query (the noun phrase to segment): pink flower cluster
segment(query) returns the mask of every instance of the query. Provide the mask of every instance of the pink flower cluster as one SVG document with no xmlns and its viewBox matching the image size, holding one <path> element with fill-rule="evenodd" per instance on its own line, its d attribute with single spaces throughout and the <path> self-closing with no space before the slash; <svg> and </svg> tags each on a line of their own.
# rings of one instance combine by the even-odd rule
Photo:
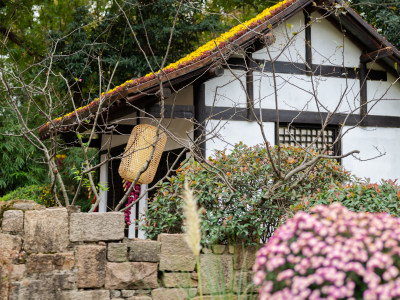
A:
<svg viewBox="0 0 400 300">
<path fill-rule="evenodd" d="M 128 199 L 128 201 L 126 205 L 124 206 L 128 206 L 134 202 L 136 202 L 140 195 L 140 185 L 135 185 L 134 189 L 132 189 L 132 191 Z M 131 207 L 126 210 L 125 211 L 125 220 L 128 226 L 131 225 L 130 216 L 132 207 Z M 132 183 L 133 182 L 127 181 L 125 186 L 126 190 L 129 189 Z"/>
<path fill-rule="evenodd" d="M 327 206 L 317 206 L 311 209 L 311 213 L 299 212 L 276 231 L 273 236 L 264 247 L 260 249 L 253 267 L 255 284 L 260 287 L 260 299 L 395 299 L 400 299 L 400 219 L 385 213 L 374 214 L 365 212 L 357 213 L 351 211 L 337 203 Z"/>
</svg>

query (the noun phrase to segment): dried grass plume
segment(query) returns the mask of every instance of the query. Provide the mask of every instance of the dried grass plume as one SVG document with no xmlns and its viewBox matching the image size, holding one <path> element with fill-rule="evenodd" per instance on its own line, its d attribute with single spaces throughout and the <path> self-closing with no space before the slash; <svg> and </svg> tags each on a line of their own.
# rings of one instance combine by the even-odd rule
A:
<svg viewBox="0 0 400 300">
<path fill-rule="evenodd" d="M 187 181 L 185 181 L 184 186 L 183 198 L 184 200 L 183 210 L 185 222 L 184 230 L 185 232 L 185 238 L 188 245 L 191 249 L 193 253 L 197 256 L 200 254 L 201 246 L 201 232 L 200 228 L 201 224 L 201 220 L 199 211 L 197 208 L 197 202 L 193 194 L 193 192 L 190 188 Z"/>
</svg>

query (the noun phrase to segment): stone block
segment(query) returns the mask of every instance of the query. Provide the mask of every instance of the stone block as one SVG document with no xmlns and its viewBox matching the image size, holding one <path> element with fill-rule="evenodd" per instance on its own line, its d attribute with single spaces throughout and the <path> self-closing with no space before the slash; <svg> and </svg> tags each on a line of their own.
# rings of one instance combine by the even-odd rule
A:
<svg viewBox="0 0 400 300">
<path fill-rule="evenodd" d="M 127 298 L 135 296 L 137 293 L 137 291 L 135 290 L 122 290 L 121 293 L 123 298 Z"/>
<path fill-rule="evenodd" d="M 49 280 L 39 279 L 24 279 L 24 280 L 12 283 L 12 287 L 11 294 L 8 300 L 49 300 L 60 299 L 61 291 L 56 287 L 54 285 L 53 281 Z"/>
<path fill-rule="evenodd" d="M 197 287 L 198 283 L 196 279 L 195 281 L 191 273 L 181 273 L 173 272 L 171 273 L 164 273 L 162 276 L 162 282 L 164 287 L 177 287 L 182 288 L 193 287 Z"/>
<path fill-rule="evenodd" d="M 110 293 L 111 298 L 117 298 L 121 296 L 121 291 L 119 290 L 111 290 Z"/>
<path fill-rule="evenodd" d="M 260 246 L 253 245 L 251 246 L 235 245 L 234 248 L 234 269 L 237 270 L 251 270 L 254 264 L 256 257 L 257 252 Z"/>
<path fill-rule="evenodd" d="M 138 295 L 140 296 L 133 296 L 126 299 L 128 300 L 152 300 L 152 297 L 143 295 Z"/>
<path fill-rule="evenodd" d="M 24 230 L 25 234 L 24 241 L 24 250 L 29 253 L 40 252 L 44 252 L 44 253 L 65 251 L 69 244 L 68 229 L 68 214 L 66 208 L 54 208 L 50 209 L 26 211 L 24 221 Z"/>
<path fill-rule="evenodd" d="M 168 255 L 166 254 L 177 255 L 185 255 L 189 256 L 194 254 L 193 253 L 187 244 L 185 240 L 185 235 L 183 234 L 160 234 L 158 237 L 158 241 L 162 242 L 161 243 L 161 254 Z"/>
<path fill-rule="evenodd" d="M 65 252 L 67 253 L 47 254 L 32 254 L 28 256 L 26 264 L 28 274 L 37 273 L 42 273 L 51 272 L 57 270 L 65 270 L 72 269 L 75 264 L 75 258 L 73 252 Z"/>
<path fill-rule="evenodd" d="M 60 300 L 110 300 L 110 291 L 108 290 L 92 290 L 76 291 L 77 290 L 73 291 L 62 292 Z"/>
<path fill-rule="evenodd" d="M 109 262 L 107 264 L 107 268 L 105 286 L 108 289 L 150 289 L 158 287 L 157 278 L 157 263 L 139 262 L 135 262 L 115 263 Z"/>
<path fill-rule="evenodd" d="M 204 254 L 200 256 L 200 272 L 202 280 L 202 286 L 204 294 L 226 294 L 230 292 L 232 288 L 233 274 L 233 260 L 231 255 L 224 255 Z"/>
<path fill-rule="evenodd" d="M 193 253 L 185 241 L 184 234 L 159 234 L 158 239 L 161 243 L 160 268 L 159 266 L 160 271 L 187 271 L 189 272 L 194 271 L 196 262 L 195 257 Z"/>
<path fill-rule="evenodd" d="M 197 288 L 190 288 L 186 289 L 182 288 L 170 288 L 172 289 L 164 288 L 153 289 L 151 294 L 153 300 L 178 300 L 191 299 L 196 296 L 197 292 Z"/>
<path fill-rule="evenodd" d="M 19 281 L 19 280 L 23 279 L 24 276 L 26 271 L 26 266 L 23 264 L 19 264 L 15 265 L 12 265 L 11 278 L 11 280 L 15 281 Z"/>
<path fill-rule="evenodd" d="M 180 255 L 172 255 L 169 254 L 165 255 L 161 255 L 160 260 L 160 268 L 159 266 L 160 271 L 178 271 L 191 272 L 195 270 L 195 267 L 196 261 L 194 256 Z"/>
<path fill-rule="evenodd" d="M 201 253 L 206 254 L 212 254 L 212 249 L 210 248 L 204 248 L 204 247 L 201 249 Z"/>
<path fill-rule="evenodd" d="M 246 271 L 240 270 L 241 271 L 236 271 L 235 276 L 235 280 L 233 286 L 233 292 L 236 294 L 248 294 L 255 293 L 257 289 L 254 286 L 253 281 L 253 277 L 254 273 L 250 271 Z"/>
<path fill-rule="evenodd" d="M 134 240 L 129 242 L 129 260 L 137 262 L 160 262 L 161 243 L 157 241 L 145 240 Z"/>
<path fill-rule="evenodd" d="M 221 295 L 206 295 L 202 297 L 199 296 L 197 297 L 192 298 L 192 300 L 237 300 L 237 296 L 232 294 L 225 294 Z"/>
<path fill-rule="evenodd" d="M 23 211 L 19 210 L 8 210 L 3 213 L 2 228 L 3 232 L 15 233 L 19 233 L 23 232 L 23 226 L 24 220 Z"/>
<path fill-rule="evenodd" d="M 104 285 L 106 272 L 106 246 L 96 245 L 84 245 L 77 247 L 77 255 L 78 277 L 77 284 L 78 288 L 92 288 L 101 287 Z"/>
<path fill-rule="evenodd" d="M 22 240 L 21 237 L 4 233 L 0 233 L 0 250 L 3 251 L 13 252 L 17 252 L 21 251 L 22 244 Z"/>
<path fill-rule="evenodd" d="M 127 261 L 127 254 L 128 248 L 126 243 L 109 243 L 108 246 L 107 253 L 107 257 L 108 261 L 113 262 L 123 262 Z"/>
<path fill-rule="evenodd" d="M 23 211 L 30 210 L 42 210 L 46 209 L 44 205 L 41 205 L 32 200 L 14 200 L 14 201 L 11 208 L 15 210 L 25 210 Z"/>
<path fill-rule="evenodd" d="M 72 242 L 85 241 L 113 241 L 122 240 L 124 237 L 125 222 L 124 217 L 124 213 L 114 212 L 108 212 L 106 213 L 72 213 L 70 217 L 70 239 Z"/>
<path fill-rule="evenodd" d="M 223 254 L 225 252 L 226 246 L 227 245 L 212 245 L 212 249 L 214 254 Z"/>
</svg>

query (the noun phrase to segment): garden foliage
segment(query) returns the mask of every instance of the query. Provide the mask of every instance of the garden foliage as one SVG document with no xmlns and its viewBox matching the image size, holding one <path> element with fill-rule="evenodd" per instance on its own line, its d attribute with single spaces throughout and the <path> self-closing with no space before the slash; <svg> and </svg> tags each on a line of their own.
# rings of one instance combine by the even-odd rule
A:
<svg viewBox="0 0 400 300">
<path fill-rule="evenodd" d="M 274 191 L 268 199 L 264 198 L 277 180 L 270 161 L 267 156 L 267 151 L 264 145 L 258 145 L 251 148 L 239 142 L 230 153 L 223 151 L 217 151 L 214 156 L 209 158 L 208 165 L 191 160 L 179 168 L 176 175 L 161 184 L 157 193 L 149 202 L 149 207 L 143 218 L 142 229 L 146 231 L 148 238 L 156 238 L 159 233 L 178 233 L 182 232 L 183 219 L 182 214 L 182 199 L 184 180 L 188 180 L 198 200 L 199 206 L 203 209 L 202 224 L 202 244 L 238 243 L 251 244 L 266 240 L 271 234 L 294 200 L 301 195 L 312 195 L 315 189 L 326 190 L 334 182 L 342 182 L 349 179 L 348 173 L 334 160 L 321 160 L 298 184 L 293 190 L 288 191 L 288 184 L 295 181 L 302 176 L 302 172 L 295 175 L 291 182 L 287 182 Z M 300 164 L 305 157 L 311 155 L 296 147 L 281 147 L 281 168 L 285 174 Z M 274 161 L 278 161 L 278 148 L 270 148 Z"/>
<path fill-rule="evenodd" d="M 334 202 L 339 202 L 351 210 L 357 212 L 365 211 L 368 212 L 386 212 L 394 216 L 400 217 L 400 188 L 396 181 L 388 180 L 387 181 L 383 180 L 380 184 L 374 184 L 358 180 L 350 183 L 338 183 L 334 184 L 328 189 L 322 190 L 318 189 L 311 195 L 303 195 L 301 199 L 292 207 L 294 212 L 301 210 L 309 211 L 311 207 L 321 204 L 326 205 L 332 204 Z"/>
<path fill-rule="evenodd" d="M 400 279 L 399 275 L 400 263 L 400 219 L 385 213 L 375 214 L 364 212 L 357 213 L 349 210 L 337 202 L 329 206 L 318 205 L 311 209 L 311 213 L 299 212 L 276 231 L 273 237 L 268 241 L 267 245 L 259 250 L 253 270 L 255 272 L 254 283 L 260 287 L 260 299 L 396 299 L 400 297 Z"/>
</svg>

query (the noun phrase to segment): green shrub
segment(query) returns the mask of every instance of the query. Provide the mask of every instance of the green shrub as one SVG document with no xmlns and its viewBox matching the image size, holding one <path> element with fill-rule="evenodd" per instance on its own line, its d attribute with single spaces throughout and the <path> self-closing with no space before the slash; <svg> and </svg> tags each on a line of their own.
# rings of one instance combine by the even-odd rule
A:
<svg viewBox="0 0 400 300">
<path fill-rule="evenodd" d="M 50 192 L 50 186 L 29 185 L 29 186 L 20 187 L 0 198 L 0 201 L 21 200 L 32 200 L 39 204 L 43 205 L 47 207 L 56 206 L 55 202 Z"/>
<path fill-rule="evenodd" d="M 235 146 L 231 153 L 224 151 L 217 151 L 214 157 L 209 159 L 209 166 L 192 160 L 177 170 L 177 174 L 161 184 L 157 193 L 154 198 L 150 199 L 148 209 L 142 219 L 144 223 L 140 228 L 146 231 L 148 238 L 156 238 L 159 233 L 182 233 L 182 202 L 181 198 L 184 181 L 188 180 L 198 200 L 198 204 L 203 208 L 202 235 L 204 244 L 236 243 L 253 244 L 267 239 L 298 195 L 311 195 L 315 189 L 326 190 L 333 182 L 342 182 L 349 179 L 349 174 L 342 169 L 335 160 L 322 160 L 311 170 L 306 174 L 298 173 L 290 181 L 280 186 L 271 193 L 272 186 L 278 181 L 273 171 L 271 163 L 267 156 L 267 151 L 264 145 L 249 147 L 241 143 Z M 284 147 L 280 149 L 282 170 L 285 174 L 300 164 L 304 158 L 311 155 L 296 147 Z M 288 191 L 287 185 L 294 182 L 302 178 L 293 190 Z M 274 161 L 277 161 L 278 148 L 270 148 Z M 271 196 L 266 199 L 268 192 Z"/>
<path fill-rule="evenodd" d="M 292 206 L 293 211 L 304 210 L 308 211 L 312 207 L 319 204 L 328 205 L 334 202 L 339 202 L 351 210 L 357 212 L 365 211 L 368 212 L 386 212 L 394 216 L 400 217 L 400 187 L 395 181 L 387 180 L 388 181 L 382 180 L 380 184 L 372 184 L 368 182 L 340 183 L 336 183 L 326 190 L 317 190 L 314 194 L 306 196 L 306 194 Z"/>
</svg>

